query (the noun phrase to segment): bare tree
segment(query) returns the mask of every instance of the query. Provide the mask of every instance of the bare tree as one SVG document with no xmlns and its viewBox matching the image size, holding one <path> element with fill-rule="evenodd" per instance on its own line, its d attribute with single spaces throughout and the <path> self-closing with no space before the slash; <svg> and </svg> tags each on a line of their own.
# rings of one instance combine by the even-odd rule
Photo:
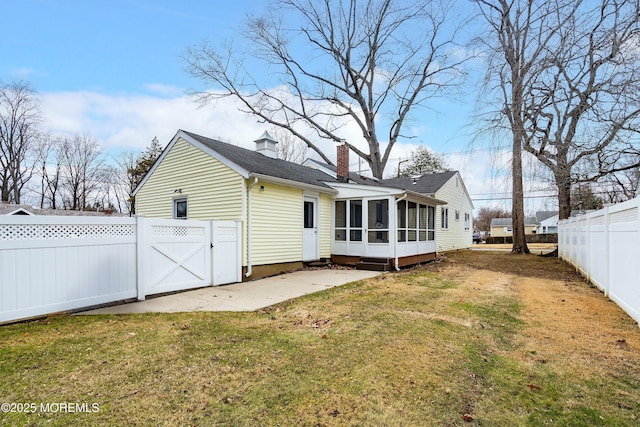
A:
<svg viewBox="0 0 640 427">
<path fill-rule="evenodd" d="M 488 124 L 488 128 L 507 128 L 511 135 L 512 163 L 512 208 L 513 240 L 512 253 L 529 253 L 525 237 L 524 224 L 524 208 L 522 151 L 527 142 L 526 126 L 529 114 L 529 108 L 526 102 L 527 89 L 532 85 L 543 68 L 548 46 L 558 46 L 559 30 L 572 16 L 580 1 L 568 0 L 547 1 L 539 0 L 475 0 L 482 16 L 489 26 L 490 32 L 481 38 L 489 53 L 489 63 L 485 85 L 488 92 L 498 94 L 493 101 L 494 108 Z"/>
<path fill-rule="evenodd" d="M 116 190 L 115 194 L 119 212 L 126 212 L 130 215 L 135 214 L 135 199 L 133 193 L 136 187 L 139 183 L 137 169 L 140 163 L 140 155 L 133 152 L 124 152 L 115 160 L 117 165 L 116 180 Z"/>
<path fill-rule="evenodd" d="M 31 178 L 33 174 L 32 163 L 29 158 L 35 145 L 38 135 L 38 126 L 40 119 L 39 103 L 35 97 L 35 92 L 28 84 L 20 82 L 0 86 L 0 165 L 2 169 L 0 177 L 0 198 L 2 202 L 12 201 L 18 205 L 21 201 L 22 189 Z"/>
<path fill-rule="evenodd" d="M 58 144 L 58 140 L 49 134 L 42 134 L 38 140 L 36 161 L 33 168 L 38 171 L 35 173 L 40 176 L 39 205 L 41 209 L 45 208 L 45 202 L 49 201 L 51 208 L 56 209 L 56 198 L 60 173 L 60 168 Z"/>
<path fill-rule="evenodd" d="M 524 88 L 525 134 L 523 148 L 538 158 L 553 174 L 558 189 L 559 219 L 568 218 L 571 208 L 571 189 L 577 184 L 593 182 L 619 172 L 637 169 L 640 164 L 638 137 L 640 126 L 640 104 L 636 98 L 640 88 L 640 52 L 637 45 L 640 40 L 639 5 L 638 0 L 602 0 L 597 4 L 578 2 L 572 15 L 558 26 L 556 43 L 545 45 L 543 65 Z"/>
<path fill-rule="evenodd" d="M 605 203 L 619 203 L 633 198 L 640 194 L 636 193 L 640 187 L 640 166 L 633 169 L 630 169 L 607 175 L 603 179 L 598 182 L 598 186 L 599 192 Z"/>
<path fill-rule="evenodd" d="M 339 1 L 325 0 L 279 0 L 271 9 L 272 15 L 248 20 L 244 40 L 248 41 L 248 54 L 243 54 L 232 46 L 214 48 L 205 43 L 186 52 L 184 56 L 189 73 L 214 89 L 195 93 L 202 105 L 228 96 L 239 100 L 243 111 L 255 116 L 261 121 L 286 129 L 319 154 L 326 163 L 334 164 L 305 131 L 308 126 L 319 138 L 341 143 L 344 139 L 344 127 L 348 122 L 357 125 L 368 148 L 368 153 L 352 141 L 347 141 L 349 148 L 368 163 L 373 176 L 381 178 L 393 147 L 398 139 L 404 137 L 403 130 L 413 111 L 421 106 L 427 107 L 433 98 L 449 95 L 463 77 L 461 66 L 467 59 L 457 43 L 466 22 L 451 20 L 453 9 L 450 0 L 404 2 L 392 0 Z M 245 60 L 252 56 L 253 62 L 277 81 L 258 81 L 245 64 Z"/>
<path fill-rule="evenodd" d="M 101 171 L 102 161 L 101 155 L 102 151 L 100 146 L 94 138 L 87 135 L 76 135 L 71 138 L 64 138 L 60 145 L 62 164 L 62 187 L 65 191 L 65 195 L 63 199 L 65 208 L 73 210 L 82 210 L 88 207 L 87 201 L 91 193 L 97 188 Z"/>
<path fill-rule="evenodd" d="M 475 230 L 489 232 L 491 228 L 491 220 L 495 218 L 508 218 L 512 215 L 507 211 L 498 207 L 480 207 L 477 214 L 473 222 Z"/>
<path fill-rule="evenodd" d="M 271 131 L 275 140 L 278 141 L 277 148 L 277 157 L 280 159 L 300 164 L 307 158 L 308 146 L 289 132 L 281 128 L 276 128 Z"/>
</svg>

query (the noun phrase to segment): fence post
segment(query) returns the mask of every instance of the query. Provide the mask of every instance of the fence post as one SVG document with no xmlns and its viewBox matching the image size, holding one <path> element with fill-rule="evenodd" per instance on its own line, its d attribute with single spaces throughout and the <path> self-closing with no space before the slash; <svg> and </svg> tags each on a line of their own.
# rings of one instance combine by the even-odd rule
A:
<svg viewBox="0 0 640 427">
<path fill-rule="evenodd" d="M 605 259 L 604 261 L 606 282 L 603 287 L 605 296 L 609 298 L 610 289 L 612 280 L 611 277 L 611 270 L 610 247 L 610 227 L 609 208 L 607 205 L 604 209 L 604 225 L 605 253 Z"/>
<path fill-rule="evenodd" d="M 147 259 L 145 258 L 145 254 L 148 250 L 148 246 L 149 240 L 147 223 L 145 218 L 141 216 L 136 216 L 136 237 L 137 267 L 137 299 L 141 301 L 145 300 L 145 285 L 147 277 Z"/>
</svg>

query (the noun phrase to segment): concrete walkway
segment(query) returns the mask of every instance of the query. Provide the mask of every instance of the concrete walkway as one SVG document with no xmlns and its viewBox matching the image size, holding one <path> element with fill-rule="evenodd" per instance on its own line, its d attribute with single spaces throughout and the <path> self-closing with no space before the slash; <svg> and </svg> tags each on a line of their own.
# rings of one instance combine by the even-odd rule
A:
<svg viewBox="0 0 640 427">
<path fill-rule="evenodd" d="M 243 283 L 203 288 L 140 301 L 77 313 L 82 315 L 103 314 L 124 314 L 129 313 L 215 311 L 254 311 L 283 301 L 348 283 L 377 276 L 381 272 L 357 270 L 313 270 L 311 271 L 300 271 Z"/>
</svg>

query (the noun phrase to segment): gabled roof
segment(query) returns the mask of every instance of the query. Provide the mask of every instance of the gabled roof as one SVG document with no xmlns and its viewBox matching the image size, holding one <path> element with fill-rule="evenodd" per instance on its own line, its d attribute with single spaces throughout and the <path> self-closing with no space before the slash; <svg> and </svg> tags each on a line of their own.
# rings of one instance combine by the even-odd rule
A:
<svg viewBox="0 0 640 427">
<path fill-rule="evenodd" d="M 185 134 L 229 160 L 242 168 L 250 174 L 257 174 L 279 178 L 296 182 L 323 187 L 330 188 L 325 182 L 337 182 L 337 179 L 321 171 L 284 160 L 271 158 L 254 151 L 185 131 L 181 131 Z"/>
<path fill-rule="evenodd" d="M 309 167 L 319 169 L 333 176 L 337 176 L 337 167 L 311 158 L 306 158 L 303 164 Z M 349 172 L 349 180 L 356 184 L 367 185 L 382 185 L 380 180 L 373 178 L 364 176 L 354 172 Z"/>
<path fill-rule="evenodd" d="M 558 211 L 537 211 L 535 215 L 535 219 L 537 223 L 539 223 L 556 215 L 558 215 Z"/>
<path fill-rule="evenodd" d="M 319 190 L 324 189 L 329 192 L 336 192 L 326 182 L 338 182 L 337 179 L 319 170 L 284 160 L 268 157 L 260 153 L 217 140 L 186 131 L 179 130 L 134 191 L 135 195 L 150 176 L 169 150 L 181 138 L 204 151 L 241 175 L 245 178 L 256 177 L 263 178 L 270 177 L 279 182 L 296 185 L 309 186 Z"/>
<path fill-rule="evenodd" d="M 447 182 L 454 176 L 457 174 L 457 171 L 448 171 L 446 172 L 425 174 L 415 178 L 411 177 L 401 177 L 385 179 L 380 182 L 384 185 L 401 188 L 424 194 L 433 195 Z"/>
</svg>

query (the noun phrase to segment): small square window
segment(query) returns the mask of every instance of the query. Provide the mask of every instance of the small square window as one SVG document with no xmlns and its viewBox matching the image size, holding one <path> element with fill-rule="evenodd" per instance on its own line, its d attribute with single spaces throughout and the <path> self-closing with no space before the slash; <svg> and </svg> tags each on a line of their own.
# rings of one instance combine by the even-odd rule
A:
<svg viewBox="0 0 640 427">
<path fill-rule="evenodd" d="M 182 219 L 187 220 L 187 215 L 188 209 L 187 198 L 173 199 L 173 215 L 174 219 Z"/>
</svg>

